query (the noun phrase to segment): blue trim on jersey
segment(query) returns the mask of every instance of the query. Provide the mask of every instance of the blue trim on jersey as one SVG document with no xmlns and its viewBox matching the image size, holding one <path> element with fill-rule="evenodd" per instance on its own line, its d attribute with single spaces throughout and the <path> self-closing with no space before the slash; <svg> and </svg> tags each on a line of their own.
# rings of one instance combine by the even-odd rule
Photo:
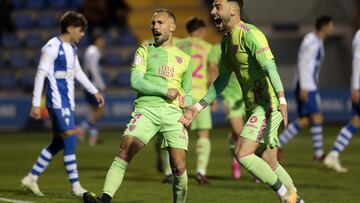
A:
<svg viewBox="0 0 360 203">
<path fill-rule="evenodd" d="M 52 108 L 53 106 L 52 97 L 53 91 L 50 86 L 50 83 L 47 77 L 45 80 L 46 87 L 47 85 L 46 98 L 46 107 L 48 108 Z"/>
<path fill-rule="evenodd" d="M 319 48 L 316 58 L 316 64 L 314 69 L 313 78 L 317 87 L 319 86 L 317 79 L 319 77 L 317 77 L 319 73 L 320 66 L 322 58 L 321 53 L 321 48 Z"/>
<path fill-rule="evenodd" d="M 66 78 L 64 79 L 56 79 L 56 82 L 61 99 L 61 107 L 64 108 L 70 108 L 70 99 L 68 95 L 69 90 L 68 89 Z M 56 71 L 62 71 L 66 72 L 67 70 L 67 66 L 66 57 L 62 44 L 60 44 L 58 55 L 54 62 L 54 73 L 56 73 Z"/>
</svg>

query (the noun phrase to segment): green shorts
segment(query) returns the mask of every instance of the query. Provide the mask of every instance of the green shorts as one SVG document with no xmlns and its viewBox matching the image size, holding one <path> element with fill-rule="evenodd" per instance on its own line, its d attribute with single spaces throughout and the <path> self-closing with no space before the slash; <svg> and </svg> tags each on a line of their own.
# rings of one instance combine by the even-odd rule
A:
<svg viewBox="0 0 360 203">
<path fill-rule="evenodd" d="M 244 117 L 246 116 L 245 109 L 245 105 L 242 99 L 236 99 L 224 98 L 223 101 L 225 112 L 227 116 L 228 119 L 239 117 Z"/>
<path fill-rule="evenodd" d="M 283 118 L 280 112 L 276 110 L 272 110 L 271 108 L 265 109 L 261 106 L 257 106 L 252 112 L 249 118 L 245 124 L 240 136 L 244 137 L 259 143 L 263 144 L 267 147 L 273 148 L 279 146 L 278 129 L 283 119 Z"/>
<path fill-rule="evenodd" d="M 209 130 L 213 127 L 212 126 L 211 109 L 210 106 L 208 106 L 200 112 L 196 118 L 197 119 L 194 119 L 191 125 L 191 130 Z"/>
<path fill-rule="evenodd" d="M 158 133 L 163 136 L 164 141 L 162 147 L 165 148 L 169 147 L 174 148 L 178 148 L 186 150 L 188 149 L 188 135 L 187 131 L 184 127 L 178 120 L 184 114 L 180 108 L 164 107 L 138 107 L 132 114 L 132 118 L 128 124 L 124 132 L 123 136 L 133 136 L 137 138 L 142 141 L 145 145 Z"/>
</svg>

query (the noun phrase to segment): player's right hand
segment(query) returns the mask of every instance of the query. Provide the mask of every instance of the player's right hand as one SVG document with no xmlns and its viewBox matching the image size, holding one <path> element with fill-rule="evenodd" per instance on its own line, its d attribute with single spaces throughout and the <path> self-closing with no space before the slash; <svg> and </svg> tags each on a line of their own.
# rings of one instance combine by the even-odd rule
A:
<svg viewBox="0 0 360 203">
<path fill-rule="evenodd" d="M 287 105 L 285 104 L 280 104 L 278 108 L 278 109 L 280 112 L 283 118 L 284 129 L 287 128 L 288 122 L 288 116 Z"/>
<path fill-rule="evenodd" d="M 355 104 L 359 103 L 360 95 L 360 91 L 358 90 L 352 90 L 351 97 L 352 103 L 356 103 Z"/>
<path fill-rule="evenodd" d="M 191 124 L 194 119 L 195 119 L 199 112 L 197 108 L 194 105 L 186 107 L 185 112 L 181 118 L 180 116 L 179 122 L 183 124 L 186 127 L 190 127 Z"/>
<path fill-rule="evenodd" d="M 300 100 L 304 102 L 308 101 L 308 91 L 304 90 L 300 90 L 299 92 L 299 96 Z"/>
<path fill-rule="evenodd" d="M 31 108 L 30 117 L 31 117 L 37 120 L 41 119 L 41 107 L 34 106 Z"/>
<path fill-rule="evenodd" d="M 99 104 L 99 108 L 100 107 L 104 106 L 105 102 L 105 100 L 103 96 L 98 92 L 94 95 Z"/>
<path fill-rule="evenodd" d="M 166 94 L 167 99 L 171 100 L 172 101 L 176 99 L 180 93 L 176 88 L 169 88 L 167 91 L 167 96 Z"/>
</svg>

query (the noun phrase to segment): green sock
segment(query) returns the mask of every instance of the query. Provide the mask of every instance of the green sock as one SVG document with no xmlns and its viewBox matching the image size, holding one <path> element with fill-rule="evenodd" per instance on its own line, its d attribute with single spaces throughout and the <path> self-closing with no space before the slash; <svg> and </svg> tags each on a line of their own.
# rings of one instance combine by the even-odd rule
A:
<svg viewBox="0 0 360 203">
<path fill-rule="evenodd" d="M 173 189 L 173 202 L 176 203 L 184 203 L 186 199 L 187 192 L 187 188 L 188 180 L 187 172 L 185 171 L 182 175 L 178 176 L 175 176 L 174 174 Z"/>
<path fill-rule="evenodd" d="M 165 175 L 169 175 L 172 174 L 171 166 L 170 165 L 169 154 L 167 150 L 161 150 L 160 154 L 163 165 L 163 170 Z"/>
<path fill-rule="evenodd" d="M 274 172 L 268 164 L 260 158 L 254 154 L 247 156 L 240 159 L 239 161 L 241 165 L 258 179 L 264 183 L 265 183 L 271 186 L 275 185 L 278 179 L 277 175 Z"/>
<path fill-rule="evenodd" d="M 206 171 L 209 160 L 211 148 L 211 144 L 209 139 L 207 138 L 199 138 L 197 141 L 196 147 L 197 159 L 197 173 L 199 173 L 203 175 L 206 175 Z"/>
<path fill-rule="evenodd" d="M 103 193 L 105 193 L 112 197 L 113 197 L 116 191 L 117 191 L 121 184 L 128 164 L 127 162 L 117 157 L 116 157 L 112 163 L 108 171 L 105 181 L 103 191 Z"/>
<path fill-rule="evenodd" d="M 279 196 L 283 196 L 287 193 L 287 189 L 275 173 L 267 163 L 260 158 L 254 154 L 244 157 L 239 160 L 240 164 L 258 179 L 264 183 L 270 186 Z"/>
<path fill-rule="evenodd" d="M 293 191 L 297 191 L 296 187 L 295 187 L 292 179 L 285 169 L 284 169 L 279 163 L 277 167 L 274 171 L 275 173 L 283 184 L 285 185 L 288 190 Z"/>
</svg>

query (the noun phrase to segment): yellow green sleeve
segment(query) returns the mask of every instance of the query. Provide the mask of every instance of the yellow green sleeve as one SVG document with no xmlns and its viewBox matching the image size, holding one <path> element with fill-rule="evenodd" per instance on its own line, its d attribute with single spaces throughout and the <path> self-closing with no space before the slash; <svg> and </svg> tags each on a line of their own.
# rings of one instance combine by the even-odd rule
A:
<svg viewBox="0 0 360 203">
<path fill-rule="evenodd" d="M 167 92 L 167 87 L 154 83 L 150 81 L 146 80 L 145 75 L 147 68 L 146 60 L 147 54 L 147 52 L 146 47 L 142 46 L 138 48 L 135 54 L 134 61 L 131 68 L 131 87 L 138 92 L 142 94 L 148 95 L 165 96 L 166 96 Z"/>
<path fill-rule="evenodd" d="M 192 104 L 192 98 L 191 94 L 192 82 L 192 75 L 193 67 L 191 62 L 189 59 L 188 66 L 188 67 L 184 75 L 182 82 L 182 88 L 184 92 L 185 102 L 185 106 L 193 105 Z"/>
<path fill-rule="evenodd" d="M 216 98 L 217 96 L 221 94 L 221 92 L 225 89 L 229 82 L 232 71 L 229 70 L 230 66 L 227 66 L 225 62 L 225 60 L 221 59 L 220 61 L 219 70 L 219 74 L 215 81 L 213 83 L 209 88 L 207 93 L 203 98 L 203 99 L 207 104 L 211 104 Z"/>
<path fill-rule="evenodd" d="M 276 93 L 277 92 L 284 91 L 284 89 L 279 75 L 277 69 L 276 65 L 274 60 L 269 60 L 265 62 L 264 63 L 265 67 L 264 67 L 268 74 L 268 76 L 273 87 Z"/>
<path fill-rule="evenodd" d="M 258 62 L 262 68 L 266 70 L 271 83 L 275 91 L 275 92 L 284 91 L 282 83 L 279 75 L 277 69 L 274 59 L 274 57 L 271 51 L 266 38 L 263 33 L 259 30 L 258 29 L 254 29 L 247 32 L 244 39 L 245 39 L 245 44 L 248 49 L 253 57 L 255 57 Z"/>
</svg>

